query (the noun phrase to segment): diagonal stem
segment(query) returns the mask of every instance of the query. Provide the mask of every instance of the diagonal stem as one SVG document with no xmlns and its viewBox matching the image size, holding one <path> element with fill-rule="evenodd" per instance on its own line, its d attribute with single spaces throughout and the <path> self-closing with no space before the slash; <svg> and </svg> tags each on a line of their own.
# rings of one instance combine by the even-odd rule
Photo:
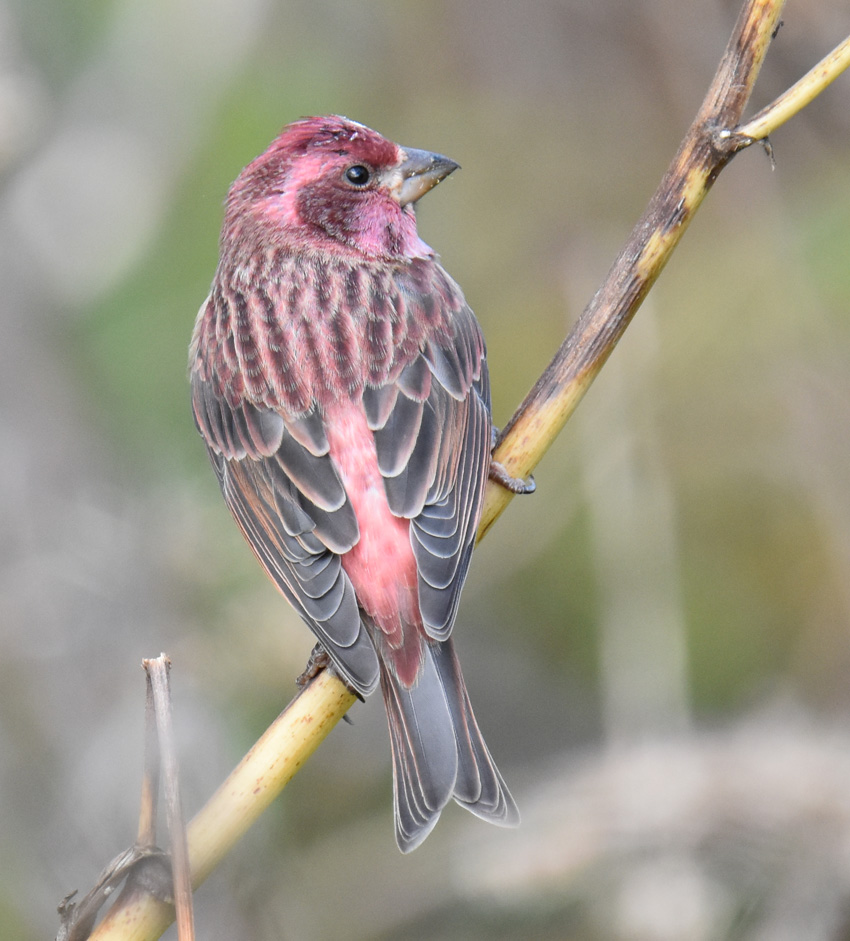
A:
<svg viewBox="0 0 850 941">
<path fill-rule="evenodd" d="M 609 356 L 672 253 L 716 177 L 742 144 L 727 133 L 740 122 L 780 15 L 785 0 L 748 0 L 740 15 L 707 94 L 671 165 L 602 284 L 547 368 L 505 428 L 493 457 L 514 477 L 527 478 L 554 441 Z M 514 496 L 494 483 L 489 484 L 478 534 L 480 539 Z"/>
<path fill-rule="evenodd" d="M 763 109 L 744 125 L 738 127 L 735 132 L 740 138 L 752 141 L 763 140 L 807 105 L 850 66 L 850 35 L 844 41 L 825 57 L 791 88 L 769 105 Z"/>
</svg>

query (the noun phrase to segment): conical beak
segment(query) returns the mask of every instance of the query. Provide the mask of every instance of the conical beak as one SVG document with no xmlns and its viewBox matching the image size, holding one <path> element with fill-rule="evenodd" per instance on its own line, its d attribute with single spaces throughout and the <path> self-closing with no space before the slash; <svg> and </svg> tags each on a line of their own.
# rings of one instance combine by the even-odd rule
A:
<svg viewBox="0 0 850 941">
<path fill-rule="evenodd" d="M 442 155 L 421 150 L 404 148 L 405 160 L 398 166 L 402 176 L 402 182 L 398 192 L 398 201 L 402 207 L 414 203 L 460 166 L 456 162 Z"/>
</svg>

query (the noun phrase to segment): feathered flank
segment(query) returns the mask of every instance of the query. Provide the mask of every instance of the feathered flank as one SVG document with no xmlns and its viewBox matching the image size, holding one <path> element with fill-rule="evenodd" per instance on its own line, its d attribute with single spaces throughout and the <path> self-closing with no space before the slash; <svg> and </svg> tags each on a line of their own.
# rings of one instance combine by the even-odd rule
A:
<svg viewBox="0 0 850 941">
<path fill-rule="evenodd" d="M 516 825 L 519 814 L 477 727 L 450 636 L 469 565 L 489 467 L 492 429 L 485 347 L 479 326 L 462 293 L 417 234 L 414 202 L 458 166 L 446 157 L 400 147 L 355 121 L 332 116 L 302 119 L 286 128 L 268 150 L 244 169 L 228 194 L 217 269 L 211 292 L 197 317 L 190 353 L 193 410 L 228 507 L 263 568 L 308 625 L 351 686 L 365 697 L 380 684 L 387 710 L 393 756 L 396 832 L 399 847 L 406 852 L 421 844 L 451 798 L 491 823 Z"/>
</svg>

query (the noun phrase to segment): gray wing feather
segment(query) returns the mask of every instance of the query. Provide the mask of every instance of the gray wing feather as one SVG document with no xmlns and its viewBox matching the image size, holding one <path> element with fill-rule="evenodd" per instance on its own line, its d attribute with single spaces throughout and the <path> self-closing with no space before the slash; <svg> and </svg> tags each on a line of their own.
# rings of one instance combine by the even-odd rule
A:
<svg viewBox="0 0 850 941">
<path fill-rule="evenodd" d="M 455 350 L 440 346 L 432 342 L 428 346 L 426 350 L 426 357 L 436 379 L 449 393 L 453 397 L 459 400 L 464 400 L 469 387 L 463 380 L 463 376 L 459 359 Z"/>
<path fill-rule="evenodd" d="M 266 476 L 267 462 L 230 462 L 219 455 L 211 454 L 226 502 L 262 565 L 281 591 L 311 628 L 343 674 L 363 696 L 372 692 L 378 681 L 378 663 L 374 648 L 363 625 L 354 589 L 342 568 L 340 557 L 317 540 L 311 529 L 291 535 L 279 522 L 278 508 L 280 497 L 275 495 L 269 503 L 270 487 Z"/>
<path fill-rule="evenodd" d="M 286 428 L 279 447 L 273 457 L 302 494 L 314 505 L 328 512 L 339 510 L 347 500 L 346 492 L 332 461 L 326 455 L 316 456 L 308 451 Z"/>
<path fill-rule="evenodd" d="M 271 410 L 259 408 L 247 401 L 242 401 L 238 407 L 232 407 L 215 394 L 212 382 L 203 380 L 196 371 L 192 376 L 192 398 L 195 421 L 205 440 L 218 452 L 231 459 L 241 459 L 247 455 L 255 459 L 273 454 L 280 445 L 284 431 L 284 422 L 281 416 Z"/>
<path fill-rule="evenodd" d="M 376 429 L 374 435 L 379 469 L 384 477 L 393 477 L 398 475 L 408 463 L 415 447 L 423 414 L 423 403 L 399 393 L 383 427 Z"/>
<path fill-rule="evenodd" d="M 418 434 L 414 447 L 404 468 L 396 476 L 385 478 L 385 487 L 390 508 L 396 516 L 411 518 L 422 514 L 429 491 L 432 487 L 437 470 L 445 409 L 439 399 L 441 390 L 437 388 L 434 395 L 424 405 Z"/>
<path fill-rule="evenodd" d="M 472 312 L 465 305 L 453 320 L 454 336 L 425 343 L 420 352 L 401 372 L 396 383 L 364 393 L 364 407 L 375 436 L 378 459 L 390 508 L 395 515 L 411 520 L 410 539 L 418 567 L 419 603 L 425 629 L 430 638 L 441 641 L 450 635 L 471 555 L 489 463 L 491 429 L 488 380 L 483 339 Z"/>
<path fill-rule="evenodd" d="M 312 455 L 318 457 L 328 454 L 329 450 L 329 444 L 324 429 L 322 416 L 318 409 L 314 409 L 302 417 L 286 419 L 286 427 L 291 436 Z M 262 413 L 274 416 L 282 422 L 283 420 L 277 413 L 266 409 Z"/>
<path fill-rule="evenodd" d="M 365 387 L 363 394 L 364 410 L 366 414 L 368 427 L 373 431 L 384 427 L 395 404 L 399 389 L 396 384 L 388 384 L 378 387 Z"/>
<path fill-rule="evenodd" d="M 429 394 L 431 387 L 431 373 L 426 358 L 419 356 L 403 369 L 398 380 L 398 387 L 406 396 L 420 402 L 425 401 Z"/>
<path fill-rule="evenodd" d="M 207 441 L 208 448 L 225 500 L 264 569 L 319 639 L 340 670 L 358 692 L 367 696 L 378 683 L 378 658 L 364 626 L 353 587 L 342 568 L 340 554 L 349 550 L 359 539 L 358 523 L 330 457 L 321 422 L 311 413 L 291 421 L 245 401 L 235 410 L 217 396 L 196 373 L 193 377 L 193 401 L 196 421 Z"/>
</svg>

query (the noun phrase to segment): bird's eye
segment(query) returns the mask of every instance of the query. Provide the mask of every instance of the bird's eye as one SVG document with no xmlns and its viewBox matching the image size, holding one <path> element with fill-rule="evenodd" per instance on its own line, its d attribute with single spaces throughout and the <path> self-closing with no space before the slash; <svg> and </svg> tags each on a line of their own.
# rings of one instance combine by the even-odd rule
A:
<svg viewBox="0 0 850 941">
<path fill-rule="evenodd" d="M 364 165 L 355 165 L 347 168 L 345 175 L 347 180 L 356 186 L 364 186 L 369 182 L 370 176 L 369 170 Z"/>
</svg>

